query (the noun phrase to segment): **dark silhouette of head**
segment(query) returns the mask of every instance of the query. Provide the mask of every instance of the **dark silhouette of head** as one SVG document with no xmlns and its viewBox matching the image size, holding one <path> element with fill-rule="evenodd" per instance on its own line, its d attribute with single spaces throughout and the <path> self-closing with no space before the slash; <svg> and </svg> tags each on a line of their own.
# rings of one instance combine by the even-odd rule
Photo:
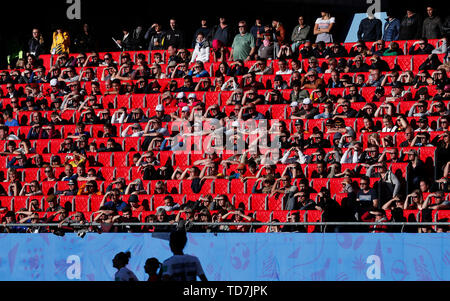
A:
<svg viewBox="0 0 450 301">
<path fill-rule="evenodd" d="M 170 234 L 170 245 L 171 251 L 175 254 L 182 254 L 184 248 L 187 242 L 187 238 L 186 233 L 185 231 L 175 231 Z"/>
</svg>

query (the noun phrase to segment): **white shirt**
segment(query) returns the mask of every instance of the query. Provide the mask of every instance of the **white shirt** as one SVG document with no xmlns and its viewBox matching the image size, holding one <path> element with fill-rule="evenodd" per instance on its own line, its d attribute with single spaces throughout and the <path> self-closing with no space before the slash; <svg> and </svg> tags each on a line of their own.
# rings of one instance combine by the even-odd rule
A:
<svg viewBox="0 0 450 301">
<path fill-rule="evenodd" d="M 157 210 L 158 212 L 159 208 L 160 208 L 164 209 L 166 212 L 175 211 L 173 210 L 178 210 L 180 209 L 180 205 L 177 203 L 173 203 L 175 204 L 171 206 L 165 205 L 157 207 L 156 211 Z"/>
<path fill-rule="evenodd" d="M 361 154 L 354 151 L 353 150 L 353 155 L 350 156 L 349 152 L 350 154 L 351 149 L 347 149 L 344 153 L 342 157 L 340 162 L 341 164 L 350 163 L 359 163 L 360 156 Z"/>
<path fill-rule="evenodd" d="M 115 273 L 115 281 L 139 281 L 138 279 L 132 271 L 125 267 L 123 267 Z"/>
<path fill-rule="evenodd" d="M 309 156 L 305 155 L 300 151 L 298 152 L 299 158 L 295 157 L 296 156 L 289 158 L 291 152 L 287 151 L 286 152 L 280 160 L 281 164 L 292 164 L 297 162 L 301 164 L 305 164 L 308 160 Z"/>
<path fill-rule="evenodd" d="M 199 43 L 196 43 L 192 56 L 191 60 L 190 62 L 192 63 L 198 61 L 205 63 L 209 61 L 210 49 L 210 47 L 200 47 Z"/>
<path fill-rule="evenodd" d="M 432 128 L 431 129 L 428 125 L 426 129 L 417 128 L 415 131 L 416 132 L 422 132 L 429 131 L 433 131 Z"/>
<path fill-rule="evenodd" d="M 315 22 L 315 24 L 319 24 L 319 28 L 328 28 L 331 23 L 335 23 L 335 17 L 331 17 L 330 19 L 317 18 Z"/>
<path fill-rule="evenodd" d="M 194 256 L 185 254 L 183 255 L 175 255 L 165 260 L 162 265 L 162 276 L 166 275 L 170 276 L 171 280 L 176 281 L 197 281 L 197 276 L 204 275 L 204 272 L 198 258 Z"/>
<path fill-rule="evenodd" d="M 288 69 L 287 69 L 284 71 L 278 70 L 276 73 L 276 75 L 281 75 L 292 74 L 293 72 L 292 70 Z"/>
<path fill-rule="evenodd" d="M 384 127 L 382 130 L 382 132 L 396 132 L 397 130 L 397 126 L 395 125 L 391 128 Z"/>
<path fill-rule="evenodd" d="M 127 131 L 123 131 L 121 134 L 121 137 L 142 137 L 145 131 L 133 132 L 132 134 L 128 134 Z"/>
</svg>

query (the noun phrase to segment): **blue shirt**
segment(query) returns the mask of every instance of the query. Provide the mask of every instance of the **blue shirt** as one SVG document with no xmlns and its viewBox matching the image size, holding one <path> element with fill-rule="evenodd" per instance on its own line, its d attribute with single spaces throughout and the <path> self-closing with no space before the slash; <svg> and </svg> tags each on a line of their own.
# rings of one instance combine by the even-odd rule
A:
<svg viewBox="0 0 450 301">
<path fill-rule="evenodd" d="M 389 21 L 389 19 L 386 19 L 386 22 L 384 27 L 384 31 L 383 40 L 386 41 L 394 41 L 399 40 L 400 25 L 400 21 L 399 20 L 394 18 L 393 20 Z"/>
<path fill-rule="evenodd" d="M 128 206 L 126 202 L 122 201 L 121 201 L 118 203 L 114 203 L 113 201 L 109 201 L 104 204 L 104 206 L 110 210 L 114 210 L 114 209 L 118 211 L 122 211 Z"/>
<path fill-rule="evenodd" d="M 202 70 L 200 73 L 196 74 L 193 73 L 193 70 L 190 70 L 188 73 L 189 76 L 196 77 L 208 77 L 210 76 L 208 72 L 206 70 Z"/>
<path fill-rule="evenodd" d="M 19 124 L 17 120 L 15 119 L 11 120 L 13 121 L 5 121 L 5 125 L 9 127 L 14 126 L 12 127 L 16 126 L 19 126 Z"/>
</svg>

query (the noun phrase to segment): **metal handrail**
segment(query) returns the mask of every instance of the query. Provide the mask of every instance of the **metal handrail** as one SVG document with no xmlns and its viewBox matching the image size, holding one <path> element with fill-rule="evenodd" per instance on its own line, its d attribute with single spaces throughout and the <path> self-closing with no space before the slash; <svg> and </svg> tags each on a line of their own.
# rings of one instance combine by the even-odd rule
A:
<svg viewBox="0 0 450 301">
<path fill-rule="evenodd" d="M 364 226 L 423 226 L 450 226 L 450 222 L 186 222 L 191 225 L 206 226 L 219 226 L 223 225 L 232 226 L 240 225 L 251 226 L 278 226 L 291 225 L 296 226 L 309 225 L 328 226 L 341 225 Z M 78 227 L 99 226 L 107 224 L 112 224 L 116 226 L 166 226 L 177 225 L 177 223 L 164 222 L 158 223 L 107 223 L 87 222 L 85 223 L 64 223 L 60 226 L 74 226 Z M 59 227 L 60 224 L 50 223 L 11 223 L 7 224 L 0 224 L 0 227 Z"/>
</svg>

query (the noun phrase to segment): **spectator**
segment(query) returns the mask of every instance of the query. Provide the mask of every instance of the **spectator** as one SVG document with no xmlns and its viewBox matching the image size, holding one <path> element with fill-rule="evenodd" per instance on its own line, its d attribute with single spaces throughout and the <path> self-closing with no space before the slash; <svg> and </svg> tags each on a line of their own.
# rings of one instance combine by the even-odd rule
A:
<svg viewBox="0 0 450 301">
<path fill-rule="evenodd" d="M 184 47 L 184 36 L 183 32 L 179 29 L 178 28 L 176 19 L 172 18 L 169 21 L 169 29 L 166 30 L 164 34 L 164 49 L 168 49 L 169 46 L 172 46 L 176 48 L 176 49 L 180 49 Z"/>
<path fill-rule="evenodd" d="M 111 191 L 107 192 L 104 196 L 102 201 L 99 206 L 99 207 L 103 207 L 103 205 L 106 210 L 111 210 L 122 211 L 128 207 L 128 204 L 121 199 L 121 193 L 119 189 L 115 188 Z M 109 197 L 111 200 L 107 202 L 106 201 Z"/>
<path fill-rule="evenodd" d="M 422 37 L 424 37 L 428 39 L 438 39 L 442 38 L 442 22 L 440 17 L 436 15 L 435 10 L 432 6 L 427 6 L 426 10 L 427 12 L 427 17 L 424 19 L 422 29 Z"/>
<path fill-rule="evenodd" d="M 333 37 L 332 32 L 331 34 L 335 22 L 335 18 L 331 16 L 329 12 L 324 9 L 321 13 L 321 18 L 317 18 L 315 22 L 314 33 L 315 36 L 316 34 L 316 42 L 317 44 L 320 40 L 326 43 L 332 43 L 333 41 Z"/>
<path fill-rule="evenodd" d="M 348 72 L 354 73 L 357 72 L 368 72 L 369 70 L 369 66 L 364 62 L 363 61 L 363 57 L 360 55 L 358 55 L 352 60 L 351 65 L 348 66 L 345 71 Z"/>
<path fill-rule="evenodd" d="M 272 29 L 273 39 L 275 46 L 275 51 L 277 54 L 281 47 L 282 46 L 286 44 L 286 31 L 283 24 L 282 25 L 281 21 L 276 17 L 272 19 Z"/>
<path fill-rule="evenodd" d="M 376 177 L 374 178 L 380 177 L 380 180 L 378 182 L 378 189 L 380 204 L 382 206 L 387 202 L 400 193 L 401 184 L 399 180 L 392 171 L 388 170 L 388 169 L 385 163 L 377 163 L 368 167 L 365 175 L 371 178 Z M 374 169 L 377 171 L 374 173 Z"/>
<path fill-rule="evenodd" d="M 382 37 L 382 24 L 381 20 L 376 18 L 373 14 L 369 14 L 368 17 L 364 18 L 360 23 L 359 28 L 357 33 L 359 42 L 360 41 L 373 41 L 380 40 Z"/>
<path fill-rule="evenodd" d="M 196 62 L 195 63 L 193 69 L 192 69 L 188 72 L 188 76 L 197 77 L 195 78 L 202 77 L 208 77 L 210 76 L 207 70 L 205 70 L 204 65 L 202 61 L 198 61 Z"/>
<path fill-rule="evenodd" d="M 299 24 L 295 26 L 292 32 L 291 37 L 292 44 L 291 45 L 291 49 L 294 54 L 298 54 L 299 46 L 305 44 L 307 40 L 311 39 L 310 38 L 311 30 L 310 26 L 305 23 L 305 20 L 303 16 L 299 16 L 298 21 Z"/>
<path fill-rule="evenodd" d="M 227 21 L 225 17 L 221 16 L 219 16 L 219 24 L 214 26 L 212 30 L 212 34 L 213 48 L 217 49 L 221 48 L 219 44 L 225 46 L 223 47 L 228 47 L 231 45 L 232 39 L 232 35 L 231 37 L 232 32 L 231 29 L 227 23 Z"/>
<path fill-rule="evenodd" d="M 299 111 L 298 116 L 299 118 L 306 119 L 313 119 L 314 117 L 315 116 L 319 114 L 319 110 L 313 105 L 311 99 L 307 98 L 304 98 L 302 102 L 302 109 Z"/>
<path fill-rule="evenodd" d="M 360 216 L 367 211 L 373 208 L 378 208 L 380 204 L 378 196 L 376 192 L 373 188 L 371 188 L 370 182 L 370 178 L 367 176 L 362 176 L 360 182 L 360 190 L 357 192 L 356 197 L 356 201 L 357 201 L 359 205 L 359 210 L 357 211 L 361 214 Z"/>
<path fill-rule="evenodd" d="M 315 55 L 311 42 L 307 40 L 308 41 L 305 41 L 304 45 L 300 50 L 300 54 L 302 59 L 306 59 L 310 58 L 310 57 Z"/>
<path fill-rule="evenodd" d="M 189 255 L 184 255 L 183 250 L 187 241 L 186 233 L 183 231 L 176 231 L 171 233 L 170 238 L 170 248 L 174 255 L 163 262 L 162 267 L 162 281 L 196 281 L 197 276 L 203 281 L 208 281 L 203 271 L 201 264 L 197 257 Z"/>
<path fill-rule="evenodd" d="M 399 40 L 400 28 L 400 20 L 394 17 L 392 11 L 388 11 L 387 14 L 388 17 L 384 26 L 384 29 L 383 40 L 388 42 L 395 41 Z"/>
<path fill-rule="evenodd" d="M 177 203 L 175 203 L 173 197 L 169 195 L 168 195 L 164 197 L 164 205 L 158 207 L 157 210 L 160 208 L 162 208 L 166 211 L 171 211 L 178 210 L 180 209 L 180 205 Z"/>
<path fill-rule="evenodd" d="M 152 51 L 153 50 L 163 50 L 165 45 L 163 45 L 165 32 L 162 30 L 162 26 L 158 23 L 154 23 L 147 31 L 143 38 L 147 41 L 148 41 L 148 50 Z"/>
<path fill-rule="evenodd" d="M 412 40 L 419 39 L 421 35 L 422 29 L 422 19 L 417 13 L 416 15 L 415 9 L 411 7 L 407 7 L 406 11 L 406 15 L 402 19 L 400 27 L 399 40 Z"/>
<path fill-rule="evenodd" d="M 430 44 L 428 43 L 428 39 L 424 37 L 425 38 L 422 38 L 418 41 L 414 42 L 409 49 L 408 53 L 410 54 L 408 55 L 413 55 L 430 54 L 434 49 L 434 47 Z M 417 49 L 416 46 L 419 45 L 419 46 Z"/>
<path fill-rule="evenodd" d="M 265 33 L 264 35 L 263 33 L 263 38 L 261 44 L 258 49 L 258 57 L 261 59 L 274 59 L 275 57 L 275 49 L 273 41 L 271 36 L 269 33 Z"/>
<path fill-rule="evenodd" d="M 385 56 L 395 56 L 402 55 L 404 54 L 402 49 L 400 49 L 399 44 L 396 42 L 391 42 L 390 44 L 389 42 L 388 48 L 384 51 L 382 55 Z"/>
<path fill-rule="evenodd" d="M 199 32 L 197 36 L 193 54 L 192 53 L 191 63 L 201 61 L 199 62 L 205 63 L 209 61 L 210 49 L 209 41 L 206 38 L 202 32 Z"/>
<path fill-rule="evenodd" d="M 235 36 L 234 41 L 233 39 L 232 49 L 230 54 L 230 58 L 235 61 L 240 60 L 248 61 L 252 58 L 255 53 L 256 49 L 255 40 L 252 34 L 247 32 L 246 23 L 245 21 L 239 21 L 239 34 Z"/>
<path fill-rule="evenodd" d="M 53 54 L 58 54 L 69 53 L 69 49 L 71 41 L 70 42 L 70 37 L 68 32 L 63 30 L 62 26 L 58 26 L 53 34 L 53 42 L 51 46 L 51 51 L 49 51 Z"/>
<path fill-rule="evenodd" d="M 308 71 L 301 81 L 301 89 L 314 89 L 312 90 L 318 89 L 326 85 L 323 79 L 318 77 L 318 74 L 316 70 L 310 70 L 312 71 Z"/>
<path fill-rule="evenodd" d="M 144 268 L 145 273 L 149 275 L 148 282 L 157 282 L 161 281 L 161 276 L 162 270 L 161 268 L 162 264 L 156 258 L 152 257 L 153 258 L 148 258 L 145 263 Z"/>
<path fill-rule="evenodd" d="M 263 26 L 262 21 L 263 20 L 259 17 L 256 17 L 255 22 L 255 23 L 250 29 L 250 33 L 254 36 L 257 49 L 258 48 L 262 45 L 265 33 L 265 26 Z"/>
<path fill-rule="evenodd" d="M 131 258 L 131 254 L 128 250 L 128 252 L 121 252 L 115 255 L 112 262 L 113 262 L 113 267 L 117 269 L 117 272 L 115 273 L 114 280 L 117 281 L 139 281 L 138 279 L 133 272 L 126 267 L 126 266 L 129 262 L 130 256 Z"/>
<path fill-rule="evenodd" d="M 97 43 L 95 35 L 92 34 L 91 29 L 89 24 L 85 23 L 82 26 L 81 32 L 78 34 L 74 40 L 74 45 L 76 49 L 77 52 L 85 53 L 94 52 L 96 49 Z"/>
<path fill-rule="evenodd" d="M 347 100 L 348 100 L 353 103 L 356 102 L 366 102 L 366 100 L 359 92 L 356 86 L 350 86 L 349 91 L 348 89 L 349 93 L 343 98 Z"/>
<path fill-rule="evenodd" d="M 27 56 L 29 54 L 36 56 L 34 57 L 38 57 L 42 54 L 46 52 L 45 47 L 44 39 L 39 29 L 35 28 L 33 28 L 32 32 L 32 36 L 28 42 Z"/>
</svg>

